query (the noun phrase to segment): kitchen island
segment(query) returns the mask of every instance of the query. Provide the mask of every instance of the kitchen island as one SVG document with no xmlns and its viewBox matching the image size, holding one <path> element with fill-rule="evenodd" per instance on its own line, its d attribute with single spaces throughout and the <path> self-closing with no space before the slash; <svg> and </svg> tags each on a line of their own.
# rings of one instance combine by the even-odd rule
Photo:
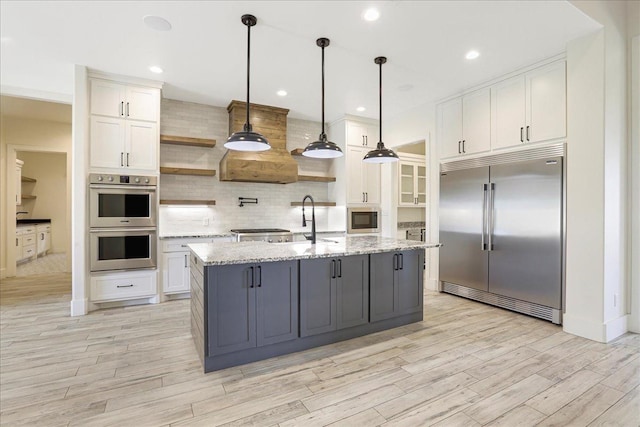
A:
<svg viewBox="0 0 640 427">
<path fill-rule="evenodd" d="M 303 350 L 392 328 L 422 320 L 424 249 L 436 247 L 440 244 L 367 236 L 347 237 L 320 240 L 314 246 L 308 242 L 278 243 L 248 242 L 207 244 L 203 243 L 189 245 L 191 252 L 190 276 L 191 294 L 191 331 L 206 372 Z"/>
</svg>

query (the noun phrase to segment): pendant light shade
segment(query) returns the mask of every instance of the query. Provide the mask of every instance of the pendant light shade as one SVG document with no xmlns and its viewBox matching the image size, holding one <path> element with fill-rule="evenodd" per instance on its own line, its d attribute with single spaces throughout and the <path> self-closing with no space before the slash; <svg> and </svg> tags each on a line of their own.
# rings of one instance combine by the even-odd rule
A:
<svg viewBox="0 0 640 427">
<path fill-rule="evenodd" d="M 332 158 L 341 157 L 343 154 L 339 146 L 328 140 L 324 128 L 325 124 L 324 111 L 324 48 L 330 45 L 330 41 L 328 38 L 318 38 L 316 43 L 322 50 L 322 130 L 318 140 L 309 144 L 302 153 L 303 156 L 315 158 Z"/>
<path fill-rule="evenodd" d="M 271 148 L 267 139 L 259 133 L 253 131 L 249 121 L 250 107 L 250 31 L 251 27 L 256 25 L 257 21 L 256 17 L 250 14 L 246 14 L 241 17 L 242 23 L 247 26 L 248 35 L 247 44 L 247 91 L 246 114 L 246 121 L 242 131 L 235 132 L 230 136 L 224 145 L 225 148 L 240 151 L 264 151 Z"/>
<path fill-rule="evenodd" d="M 392 150 L 385 147 L 382 141 L 382 64 L 386 63 L 387 59 L 386 57 L 378 57 L 373 61 L 379 65 L 379 139 L 376 149 L 369 151 L 363 159 L 364 162 L 371 163 L 387 163 L 399 161 L 397 154 Z"/>
</svg>

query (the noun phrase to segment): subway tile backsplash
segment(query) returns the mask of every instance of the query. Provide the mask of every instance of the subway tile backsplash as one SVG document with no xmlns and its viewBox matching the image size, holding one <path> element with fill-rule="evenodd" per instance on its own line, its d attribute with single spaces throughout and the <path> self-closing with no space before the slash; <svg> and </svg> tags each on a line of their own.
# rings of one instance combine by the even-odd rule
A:
<svg viewBox="0 0 640 427">
<path fill-rule="evenodd" d="M 162 175 L 160 179 L 160 199 L 175 199 L 216 200 L 216 206 L 160 206 L 159 229 L 160 235 L 169 235 L 179 233 L 224 233 L 233 228 L 286 228 L 295 231 L 306 230 L 301 227 L 301 207 L 290 207 L 292 201 L 301 201 L 306 194 L 310 194 L 317 201 L 328 201 L 328 183 L 302 182 L 287 184 L 275 184 L 228 182 L 219 181 L 218 176 L 212 177 L 173 175 Z M 166 99 L 162 99 L 161 109 L 161 134 L 178 136 L 210 138 L 217 140 L 215 148 L 206 148 L 161 144 L 160 153 L 160 166 L 218 169 L 220 160 L 226 151 L 223 145 L 228 135 L 228 114 L 226 108 Z M 295 148 L 304 147 L 320 133 L 321 123 L 289 118 L 287 122 L 287 147 L 289 151 Z M 326 175 L 332 160 L 316 160 L 296 156 L 300 174 L 311 175 Z M 328 211 L 335 208 L 316 208 L 317 230 L 333 230 L 328 223 Z M 258 198 L 259 204 L 239 207 L 238 197 Z"/>
</svg>

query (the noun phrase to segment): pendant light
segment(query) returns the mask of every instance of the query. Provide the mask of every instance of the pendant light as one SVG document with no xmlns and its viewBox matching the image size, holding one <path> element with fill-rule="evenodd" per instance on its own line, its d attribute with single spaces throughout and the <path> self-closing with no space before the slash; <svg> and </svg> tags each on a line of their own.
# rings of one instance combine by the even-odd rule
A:
<svg viewBox="0 0 640 427">
<path fill-rule="evenodd" d="M 379 139 L 376 149 L 369 151 L 364 157 L 363 161 L 369 163 L 387 163 L 399 161 L 397 154 L 392 150 L 385 147 L 382 141 L 382 64 L 386 63 L 387 59 L 386 57 L 377 57 L 373 61 L 379 65 Z"/>
<path fill-rule="evenodd" d="M 343 154 L 339 146 L 332 142 L 328 141 L 324 128 L 325 124 L 324 105 L 324 48 L 330 45 L 330 40 L 327 38 L 317 38 L 316 43 L 322 50 L 322 130 L 318 140 L 307 145 L 302 154 L 307 157 L 318 158 L 334 158 L 341 157 Z"/>
<path fill-rule="evenodd" d="M 251 27 L 256 25 L 257 21 L 256 17 L 250 14 L 246 14 L 241 17 L 241 22 L 247 26 L 248 35 L 247 44 L 247 91 L 246 114 L 246 121 L 243 130 L 232 134 L 224 145 L 225 148 L 240 151 L 264 151 L 271 148 L 266 138 L 259 133 L 253 131 L 249 121 L 250 105 L 250 31 Z"/>
</svg>

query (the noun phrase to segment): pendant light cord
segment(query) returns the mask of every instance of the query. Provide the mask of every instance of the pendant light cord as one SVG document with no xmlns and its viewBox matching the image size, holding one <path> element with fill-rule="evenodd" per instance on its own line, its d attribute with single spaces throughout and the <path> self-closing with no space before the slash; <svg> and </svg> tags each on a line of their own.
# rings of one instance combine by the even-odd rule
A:
<svg viewBox="0 0 640 427">
<path fill-rule="evenodd" d="M 250 33 L 251 25 L 247 25 L 248 30 L 247 57 L 247 97 L 246 116 L 245 131 L 252 131 L 251 126 L 249 122 L 250 96 Z"/>
<path fill-rule="evenodd" d="M 380 61 L 379 66 L 379 142 L 382 142 L 382 65 L 383 61 Z"/>
<path fill-rule="evenodd" d="M 322 50 L 322 79 L 321 77 L 322 83 L 322 134 L 320 135 L 324 136 L 325 134 L 325 114 L 324 110 L 325 102 L 325 88 L 324 79 L 325 75 L 324 68 L 324 52 L 325 46 L 323 45 L 321 46 Z"/>
</svg>

